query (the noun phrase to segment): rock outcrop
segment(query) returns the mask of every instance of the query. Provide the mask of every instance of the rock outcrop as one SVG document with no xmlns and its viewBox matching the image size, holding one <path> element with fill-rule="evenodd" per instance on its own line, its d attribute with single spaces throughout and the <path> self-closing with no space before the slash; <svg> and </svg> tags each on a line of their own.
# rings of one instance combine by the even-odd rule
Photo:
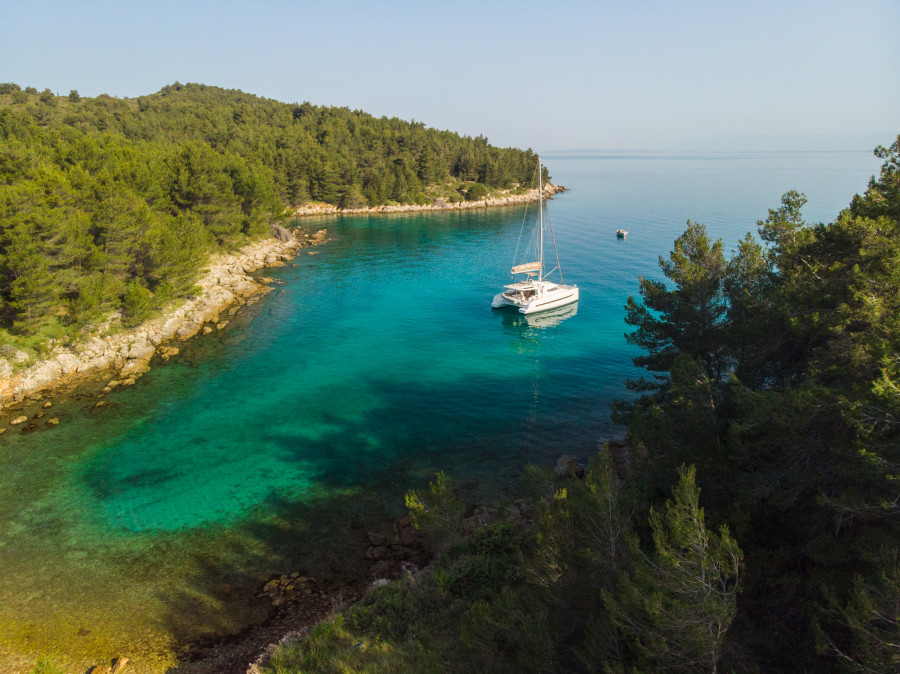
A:
<svg viewBox="0 0 900 674">
<path fill-rule="evenodd" d="M 158 352 L 165 361 L 179 350 L 167 342 L 189 339 L 206 328 L 224 327 L 220 313 L 268 287 L 247 274 L 266 266 L 279 265 L 294 257 L 300 249 L 326 241 L 327 231 L 323 229 L 314 235 L 298 234 L 277 225 L 273 228 L 274 238 L 248 245 L 234 255 L 217 255 L 210 259 L 207 273 L 196 283 L 200 293 L 178 306 L 136 328 L 104 336 L 93 336 L 71 347 L 58 347 L 44 360 L 17 371 L 7 359 L 0 359 L 0 406 L 20 401 L 36 392 L 109 370 L 117 383 L 132 382 L 149 369 L 149 362 Z M 11 360 L 18 365 L 28 355 L 18 351 Z M 115 323 L 114 317 L 103 327 L 107 329 Z"/>
</svg>

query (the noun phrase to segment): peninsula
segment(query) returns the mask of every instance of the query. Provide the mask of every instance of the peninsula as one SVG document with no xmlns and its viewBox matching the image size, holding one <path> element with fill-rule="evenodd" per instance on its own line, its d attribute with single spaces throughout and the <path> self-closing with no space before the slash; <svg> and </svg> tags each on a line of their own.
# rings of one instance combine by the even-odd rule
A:
<svg viewBox="0 0 900 674">
<path fill-rule="evenodd" d="M 301 247 L 321 242 L 325 235 L 289 235 L 290 221 L 298 216 L 433 211 L 519 204 L 538 199 L 533 151 L 492 147 L 484 136 L 468 137 L 393 118 L 375 118 L 360 111 L 280 102 L 205 85 L 175 83 L 151 95 L 134 98 L 64 96 L 8 83 L 0 85 L 0 148 L 9 159 L 0 171 L 0 406 L 22 400 L 42 389 L 111 370 L 114 382 L 132 382 L 155 353 L 172 353 L 168 344 L 222 324 L 220 314 L 262 287 L 245 274 L 294 255 Z M 545 197 L 565 189 L 551 184 L 544 169 Z M 281 238 L 265 240 L 274 230 Z"/>
</svg>

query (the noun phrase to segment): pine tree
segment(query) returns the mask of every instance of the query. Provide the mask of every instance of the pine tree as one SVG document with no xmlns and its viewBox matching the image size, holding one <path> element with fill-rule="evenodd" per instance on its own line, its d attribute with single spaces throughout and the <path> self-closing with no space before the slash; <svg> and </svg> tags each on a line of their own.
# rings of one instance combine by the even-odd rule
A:
<svg viewBox="0 0 900 674">
<path fill-rule="evenodd" d="M 633 574 L 621 573 L 614 590 L 603 593 L 614 623 L 628 638 L 630 651 L 638 670 L 653 671 L 716 672 L 723 653 L 726 634 L 735 615 L 743 558 L 743 554 L 724 524 L 717 534 L 707 530 L 695 480 L 695 468 L 682 469 L 679 482 L 673 491 L 674 500 L 666 502 L 664 512 L 651 511 L 650 520 L 653 542 L 653 552 L 645 555 L 639 551 L 636 539 L 632 538 L 636 561 Z"/>
</svg>

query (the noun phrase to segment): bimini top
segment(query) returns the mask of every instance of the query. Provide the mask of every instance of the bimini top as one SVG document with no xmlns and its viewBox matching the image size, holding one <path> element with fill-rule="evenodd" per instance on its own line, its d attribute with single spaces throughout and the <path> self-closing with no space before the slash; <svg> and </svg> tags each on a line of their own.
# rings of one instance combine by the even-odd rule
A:
<svg viewBox="0 0 900 674">
<path fill-rule="evenodd" d="M 542 262 L 538 261 L 537 262 L 533 262 L 521 264 L 516 266 L 512 267 L 511 272 L 512 274 L 516 274 L 536 272 L 540 271 L 542 268 Z"/>
<path fill-rule="evenodd" d="M 560 286 L 555 282 L 539 281 L 530 278 L 524 281 L 508 284 L 503 286 L 504 289 L 515 291 L 540 290 L 550 290 Z"/>
</svg>

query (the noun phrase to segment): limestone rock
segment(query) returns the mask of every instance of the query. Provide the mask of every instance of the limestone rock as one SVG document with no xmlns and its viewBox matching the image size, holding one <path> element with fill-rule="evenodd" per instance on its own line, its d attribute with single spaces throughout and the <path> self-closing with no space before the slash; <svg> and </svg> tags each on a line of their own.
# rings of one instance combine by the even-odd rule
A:
<svg viewBox="0 0 900 674">
<path fill-rule="evenodd" d="M 421 545 L 421 538 L 416 531 L 408 517 L 404 517 L 397 521 L 394 525 L 395 532 L 401 545 L 408 547 L 416 547 Z"/>
<path fill-rule="evenodd" d="M 61 420 L 57 417 L 52 417 L 46 421 L 46 425 L 50 426 L 54 426 L 59 425 L 60 421 Z"/>
<path fill-rule="evenodd" d="M 62 374 L 62 368 L 59 362 L 54 360 L 44 362 L 27 372 L 23 378 L 20 386 L 23 391 L 33 391 L 44 387 L 58 380 Z"/>
<path fill-rule="evenodd" d="M 470 533 L 479 528 L 491 525 L 499 520 L 499 515 L 496 509 L 483 506 L 477 506 L 474 510 L 473 515 L 465 519 L 465 529 Z"/>
<path fill-rule="evenodd" d="M 82 363 L 78 357 L 69 353 L 64 353 L 59 355 L 58 355 L 56 359 L 60 366 L 63 376 L 68 375 L 76 372 L 78 368 Z"/>
<path fill-rule="evenodd" d="M 293 238 L 291 233 L 289 231 L 279 224 L 276 223 L 272 225 L 272 232 L 274 237 L 278 240 L 284 242 L 290 241 Z"/>
<path fill-rule="evenodd" d="M 119 371 L 119 376 L 124 379 L 131 378 L 142 375 L 144 373 L 149 370 L 148 360 L 128 360 Z"/>
<path fill-rule="evenodd" d="M 155 347 L 146 337 L 142 340 L 137 340 L 131 344 L 127 353 L 127 358 L 130 360 L 134 359 L 143 360 L 149 360 L 155 352 Z"/>
<path fill-rule="evenodd" d="M 201 324 L 192 320 L 182 324 L 177 331 L 175 335 L 178 339 L 185 340 L 195 335 L 201 329 Z"/>
<path fill-rule="evenodd" d="M 173 356 L 177 355 L 180 351 L 178 347 L 165 346 L 159 348 L 158 352 L 160 356 L 163 361 L 167 361 Z"/>
<path fill-rule="evenodd" d="M 162 340 L 172 339 L 177 333 L 182 326 L 182 322 L 180 317 L 174 316 L 165 321 L 159 331 L 159 334 Z"/>
<path fill-rule="evenodd" d="M 583 466 L 573 457 L 569 455 L 561 455 L 557 461 L 554 468 L 554 472 L 558 477 L 575 478 L 580 479 L 584 477 L 585 471 Z"/>
<path fill-rule="evenodd" d="M 388 556 L 388 551 L 386 547 L 382 546 L 374 546 L 367 549 L 366 553 L 366 557 L 370 559 L 376 559 L 374 560 L 382 559 Z"/>
<path fill-rule="evenodd" d="M 24 415 L 22 415 L 10 421 L 10 424 L 15 425 L 17 425 L 25 422 L 28 421 L 28 417 Z"/>
<path fill-rule="evenodd" d="M 77 372 L 79 375 L 90 371 L 99 370 L 103 370 L 111 366 L 112 360 L 108 355 L 99 355 L 85 362 L 82 362 L 79 366 Z"/>
<path fill-rule="evenodd" d="M 623 480 L 626 478 L 630 470 L 630 464 L 629 449 L 627 443 L 622 440 L 611 440 L 606 443 L 606 448 L 611 457 L 618 477 Z"/>
</svg>

